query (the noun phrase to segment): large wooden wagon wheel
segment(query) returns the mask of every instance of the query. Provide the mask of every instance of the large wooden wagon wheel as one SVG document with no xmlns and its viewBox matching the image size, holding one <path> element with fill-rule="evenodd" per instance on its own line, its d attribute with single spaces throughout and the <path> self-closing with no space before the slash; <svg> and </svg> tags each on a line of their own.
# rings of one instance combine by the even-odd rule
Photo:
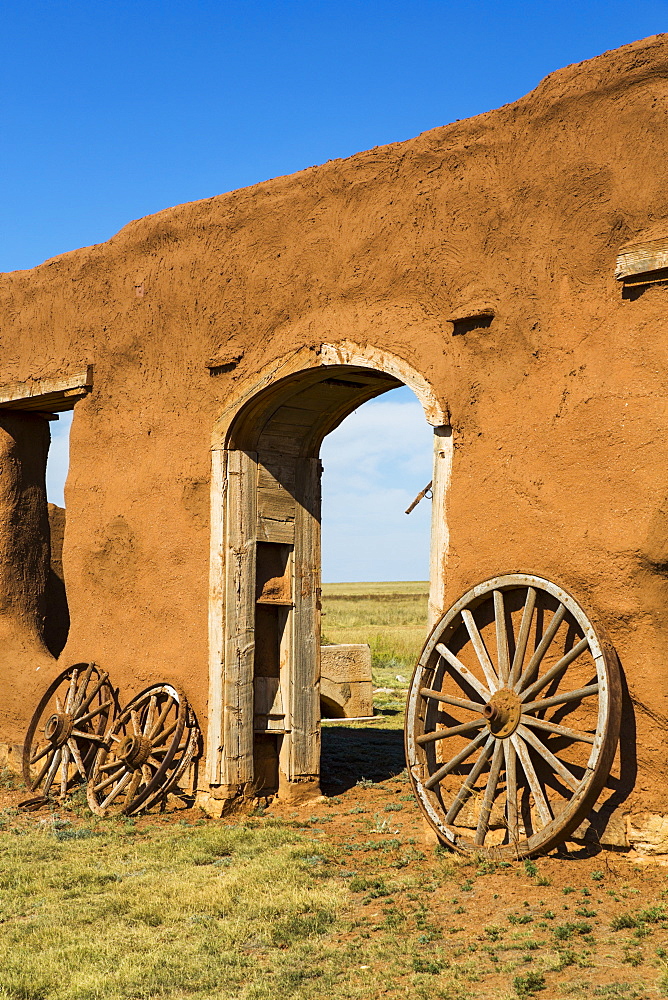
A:
<svg viewBox="0 0 668 1000">
<path fill-rule="evenodd" d="M 80 663 L 69 668 L 56 677 L 40 701 L 29 725 L 23 746 L 23 773 L 26 786 L 46 799 L 55 791 L 61 800 L 78 785 L 86 782 L 91 764 L 114 714 L 114 696 L 106 672 L 100 672 L 95 664 Z"/>
<path fill-rule="evenodd" d="M 133 699 L 119 714 L 105 744 L 96 755 L 87 789 L 88 803 L 93 812 L 101 816 L 120 814 L 129 815 L 148 810 L 173 787 L 191 760 L 196 750 L 199 733 L 194 716 L 184 695 L 170 684 L 158 684 L 150 687 Z"/>
<path fill-rule="evenodd" d="M 415 793 L 428 820 L 442 841 L 460 851 L 517 857 L 546 852 L 568 838 L 587 815 L 610 773 L 619 733 L 621 690 L 616 655 L 602 640 L 577 602 L 558 585 L 536 576 L 515 574 L 488 580 L 466 593 L 441 619 L 427 641 L 411 680 L 406 719 L 406 754 Z"/>
</svg>

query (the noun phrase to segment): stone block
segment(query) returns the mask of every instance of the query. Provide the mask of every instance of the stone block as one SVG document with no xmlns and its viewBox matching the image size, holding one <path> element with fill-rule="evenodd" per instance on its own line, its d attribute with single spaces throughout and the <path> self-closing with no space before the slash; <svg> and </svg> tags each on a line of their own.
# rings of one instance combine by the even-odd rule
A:
<svg viewBox="0 0 668 1000">
<path fill-rule="evenodd" d="M 664 855 L 668 853 L 668 816 L 646 812 L 636 812 L 627 816 L 627 836 L 629 845 L 641 854 Z"/>
<path fill-rule="evenodd" d="M 321 705 L 323 717 L 348 718 L 369 717 L 373 715 L 373 691 L 370 648 L 368 644 L 338 644 L 321 647 Z"/>
</svg>

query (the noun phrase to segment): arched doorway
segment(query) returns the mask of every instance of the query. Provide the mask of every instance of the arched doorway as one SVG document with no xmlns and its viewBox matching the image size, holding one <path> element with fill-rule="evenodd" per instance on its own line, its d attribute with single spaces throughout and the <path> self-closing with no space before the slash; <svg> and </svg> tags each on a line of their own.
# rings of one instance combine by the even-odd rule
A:
<svg viewBox="0 0 668 1000">
<path fill-rule="evenodd" d="M 435 428 L 434 514 L 432 536 L 432 606 L 440 607 L 446 547 L 445 492 L 451 462 L 450 435 L 441 408 L 427 383 L 403 362 L 370 349 L 360 357 L 334 357 L 330 354 L 282 376 L 259 378 L 222 419 L 214 440 L 213 456 L 210 633 L 211 658 L 209 708 L 208 781 L 214 795 L 224 799 L 274 791 L 293 797 L 313 795 L 318 789 L 320 744 L 319 658 L 320 654 L 320 446 L 324 437 L 360 404 L 403 384 L 411 384 Z"/>
</svg>

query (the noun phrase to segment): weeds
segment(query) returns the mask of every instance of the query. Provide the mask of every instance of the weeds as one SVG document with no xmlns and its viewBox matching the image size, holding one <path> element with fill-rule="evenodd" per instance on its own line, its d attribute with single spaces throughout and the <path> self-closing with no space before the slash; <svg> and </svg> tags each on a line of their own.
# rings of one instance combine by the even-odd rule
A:
<svg viewBox="0 0 668 1000">
<path fill-rule="evenodd" d="M 516 976 L 513 981 L 513 988 L 519 997 L 530 997 L 545 988 L 545 977 L 541 974 L 531 971 L 523 976 Z"/>
<path fill-rule="evenodd" d="M 575 934 L 582 935 L 586 935 L 590 934 L 592 929 L 591 925 L 585 922 L 579 922 L 575 923 L 569 922 L 553 927 L 553 933 L 556 941 L 564 941 L 569 940 Z"/>
<path fill-rule="evenodd" d="M 23 786 L 23 782 L 21 777 L 6 766 L 0 769 L 0 789 L 9 790 L 17 790 Z"/>
<path fill-rule="evenodd" d="M 648 924 L 657 924 L 666 920 L 665 911 L 664 907 L 660 906 L 656 906 L 640 911 L 635 914 L 629 913 L 621 914 L 613 918 L 610 925 L 613 931 L 625 929 L 639 929 Z"/>
</svg>

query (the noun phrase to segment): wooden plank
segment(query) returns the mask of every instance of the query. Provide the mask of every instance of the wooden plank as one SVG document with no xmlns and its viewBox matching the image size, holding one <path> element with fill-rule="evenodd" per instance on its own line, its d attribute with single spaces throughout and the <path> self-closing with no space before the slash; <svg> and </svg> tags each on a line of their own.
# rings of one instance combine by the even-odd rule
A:
<svg viewBox="0 0 668 1000">
<path fill-rule="evenodd" d="M 258 470 L 257 525 L 257 540 L 282 544 L 292 544 L 294 540 L 294 530 L 296 506 L 295 493 L 295 457 L 279 453 L 268 455 L 263 452 L 260 456 Z"/>
<path fill-rule="evenodd" d="M 622 248 L 617 257 L 615 278 L 621 281 L 637 275 L 646 275 L 650 278 L 652 272 L 668 269 L 668 236 L 663 238 L 651 240 Z"/>
<path fill-rule="evenodd" d="M 281 686 L 279 677 L 263 677 L 259 676 L 254 678 L 254 693 L 255 697 L 254 710 L 254 716 L 271 716 L 284 717 L 284 712 Z"/>
<path fill-rule="evenodd" d="M 223 734 L 224 751 L 222 773 L 223 785 L 242 785 L 253 780 L 253 684 L 255 641 L 255 594 L 257 498 L 257 457 L 254 453 L 234 450 L 228 453 L 227 474 L 225 600 L 226 605 Z"/>
<path fill-rule="evenodd" d="M 274 488 L 263 488 L 258 490 L 258 501 L 257 506 L 258 516 L 265 519 L 294 523 L 296 506 L 295 499 L 277 483 Z"/>
<path fill-rule="evenodd" d="M 28 410 L 51 410 L 56 411 L 72 408 L 75 402 L 91 391 L 93 380 L 93 366 L 86 366 L 67 375 L 9 383 L 0 386 L 0 408 Z"/>
<path fill-rule="evenodd" d="M 445 579 L 449 549 L 448 496 L 452 471 L 453 447 L 452 430 L 450 426 L 434 427 L 434 447 L 432 485 L 432 505 L 430 551 L 430 585 L 428 607 L 428 629 L 432 628 L 445 611 Z"/>
<path fill-rule="evenodd" d="M 211 530 L 208 631 L 209 637 L 209 677 L 207 755 L 206 765 L 208 781 L 212 785 L 222 784 L 224 676 L 225 643 L 224 638 L 225 596 L 225 514 L 227 483 L 227 451 L 215 448 L 212 452 L 211 492 Z"/>
<path fill-rule="evenodd" d="M 294 520 L 288 521 L 278 521 L 271 518 L 259 517 L 257 524 L 257 537 L 259 541 L 290 545 L 294 543 Z"/>
<path fill-rule="evenodd" d="M 280 489 L 286 492 L 294 498 L 295 494 L 295 465 L 294 456 L 280 453 L 275 453 L 258 452 L 258 487 L 259 491 Z"/>
<path fill-rule="evenodd" d="M 322 467 L 319 459 L 305 459 L 300 462 L 298 488 L 301 501 L 297 506 L 294 557 L 294 602 L 291 664 L 288 690 L 289 700 L 289 728 L 288 779 L 294 781 L 302 779 L 317 779 L 319 772 L 320 750 L 320 617 L 321 610 L 320 589 L 320 486 Z"/>
</svg>

